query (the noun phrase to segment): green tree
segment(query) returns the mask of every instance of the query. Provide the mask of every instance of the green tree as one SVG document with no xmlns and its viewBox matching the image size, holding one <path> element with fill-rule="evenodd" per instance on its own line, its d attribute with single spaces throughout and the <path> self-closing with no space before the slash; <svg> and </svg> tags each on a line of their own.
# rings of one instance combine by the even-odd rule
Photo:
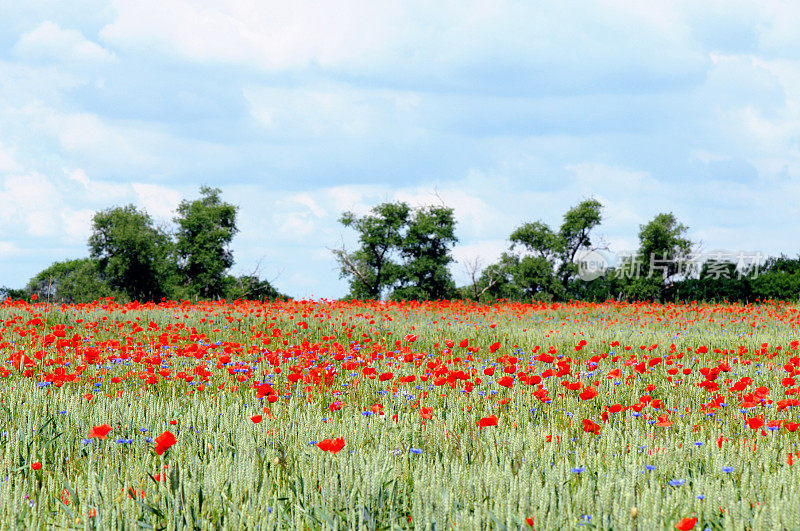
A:
<svg viewBox="0 0 800 531">
<path fill-rule="evenodd" d="M 601 221 L 602 204 L 594 199 L 587 199 L 566 211 L 561 226 L 557 232 L 541 221 L 527 223 L 514 230 L 509 238 L 511 242 L 511 250 L 522 249 L 516 261 L 505 260 L 506 266 L 511 268 L 510 273 L 519 286 L 523 297 L 545 300 L 566 298 L 578 269 L 576 262 L 580 251 L 591 249 L 592 245 L 590 233 Z"/>
<path fill-rule="evenodd" d="M 602 206 L 600 202 L 594 199 L 587 199 L 568 210 L 564 217 L 558 235 L 560 242 L 561 253 L 559 263 L 558 273 L 563 291 L 567 291 L 571 280 L 577 274 L 578 268 L 576 261 L 579 251 L 591 249 L 592 245 L 590 234 L 593 229 L 600 224 L 602 219 L 601 214 Z"/>
<path fill-rule="evenodd" d="M 177 216 L 173 219 L 177 225 L 175 246 L 178 266 L 182 284 L 192 296 L 211 299 L 223 297 L 225 288 L 225 273 L 234 263 L 233 255 L 229 248 L 230 243 L 237 231 L 236 222 L 237 206 L 221 201 L 219 189 L 203 186 L 200 190 L 201 198 L 193 201 L 182 201 L 177 210 Z"/>
<path fill-rule="evenodd" d="M 374 207 L 369 214 L 360 217 L 351 212 L 345 212 L 339 219 L 343 226 L 356 230 L 359 236 L 359 249 L 349 253 L 343 248 L 333 250 L 340 267 L 340 278 L 345 278 L 349 280 L 350 289 L 348 297 L 354 299 L 367 299 L 380 300 L 390 287 L 394 286 L 401 275 L 399 250 L 403 241 L 411 210 L 405 202 L 383 203 Z"/>
<path fill-rule="evenodd" d="M 451 255 L 452 247 L 457 241 L 455 234 L 455 220 L 452 208 L 441 206 L 430 206 L 415 210 L 412 217 L 408 220 L 406 232 L 401 242 L 400 253 L 404 260 L 399 285 L 392 294 L 392 298 L 396 300 L 406 299 L 411 300 L 439 300 L 453 298 L 456 293 L 455 285 L 448 267 L 453 260 Z"/>
<path fill-rule="evenodd" d="M 788 300 L 800 300 L 800 257 L 792 259 L 782 255 L 778 257 L 769 257 L 759 272 L 751 271 L 749 276 L 753 297 L 761 299 Z"/>
<path fill-rule="evenodd" d="M 152 219 L 146 212 L 137 210 L 133 204 L 122 207 L 115 207 L 96 213 L 93 219 L 93 232 L 88 241 L 92 260 L 96 260 L 99 274 L 112 290 L 124 293 L 128 298 L 142 301 L 156 300 L 168 295 L 169 287 L 170 263 L 169 258 L 172 248 L 169 236 L 165 231 L 154 226 Z"/>
<path fill-rule="evenodd" d="M 368 215 L 358 216 L 351 212 L 345 212 L 339 220 L 344 226 L 355 229 L 359 235 L 359 248 L 349 253 L 344 249 L 333 249 L 340 267 L 340 277 L 349 279 L 350 289 L 348 298 L 379 300 L 387 295 L 394 299 L 445 299 L 456 295 L 455 286 L 447 266 L 452 262 L 451 251 L 455 241 L 455 221 L 452 208 L 433 206 L 413 209 L 403 202 L 377 204 Z"/>
<path fill-rule="evenodd" d="M 673 213 L 661 213 L 648 223 L 640 226 L 639 237 L 639 248 L 636 256 L 629 257 L 625 266 L 635 263 L 637 267 L 626 267 L 626 269 L 640 273 L 629 280 L 624 289 L 627 298 L 635 300 L 662 300 L 667 290 L 671 289 L 671 279 L 680 272 L 685 271 L 688 259 L 693 245 L 686 235 L 689 228 L 678 222 Z"/>
<path fill-rule="evenodd" d="M 48 300 L 52 302 L 75 303 L 86 303 L 107 297 L 114 297 L 119 300 L 123 300 L 127 298 L 125 293 L 114 290 L 102 276 L 99 261 L 91 258 L 85 258 L 52 263 L 52 265 L 39 273 L 29 281 L 24 291 L 29 295 L 36 294 L 39 300 Z"/>
<path fill-rule="evenodd" d="M 0 286 L 0 303 L 2 303 L 5 299 L 10 298 L 14 300 L 20 300 L 26 298 L 27 294 L 26 290 L 24 289 L 11 288 L 6 286 Z"/>
</svg>

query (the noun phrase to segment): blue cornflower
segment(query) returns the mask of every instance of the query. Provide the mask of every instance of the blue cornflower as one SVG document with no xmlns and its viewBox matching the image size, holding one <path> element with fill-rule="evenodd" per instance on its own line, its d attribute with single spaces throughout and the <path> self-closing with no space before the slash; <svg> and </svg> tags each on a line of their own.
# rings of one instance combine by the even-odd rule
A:
<svg viewBox="0 0 800 531">
<path fill-rule="evenodd" d="M 656 469 L 656 467 L 657 466 L 648 464 L 649 465 L 645 465 L 645 467 L 648 471 L 652 471 Z"/>
<path fill-rule="evenodd" d="M 681 486 L 685 483 L 685 479 L 673 479 L 668 482 L 670 486 L 676 487 Z"/>
<path fill-rule="evenodd" d="M 576 467 L 571 469 L 571 471 L 574 473 L 581 473 L 585 471 L 587 469 L 584 467 Z"/>
<path fill-rule="evenodd" d="M 733 471 L 733 467 L 728 466 L 726 467 L 722 467 L 722 471 L 725 473 L 730 473 Z"/>
<path fill-rule="evenodd" d="M 424 450 L 420 449 L 411 447 L 409 450 L 410 453 L 417 454 L 422 454 Z"/>
</svg>

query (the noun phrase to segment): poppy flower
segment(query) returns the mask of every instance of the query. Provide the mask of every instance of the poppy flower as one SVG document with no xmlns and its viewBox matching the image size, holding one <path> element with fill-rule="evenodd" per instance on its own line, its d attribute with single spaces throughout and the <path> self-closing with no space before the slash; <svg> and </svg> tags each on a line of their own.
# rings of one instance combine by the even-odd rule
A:
<svg viewBox="0 0 800 531">
<path fill-rule="evenodd" d="M 177 442 L 175 437 L 170 431 L 165 431 L 159 436 L 154 439 L 157 444 L 156 451 L 158 455 L 162 455 L 163 453 Z"/>
<path fill-rule="evenodd" d="M 582 423 L 584 432 L 589 433 L 594 433 L 595 435 L 599 435 L 601 427 L 589 419 L 583 419 Z"/>
<path fill-rule="evenodd" d="M 335 454 L 344 448 L 345 444 L 342 437 L 339 437 L 335 439 L 325 439 L 321 441 L 317 444 L 317 447 L 322 450 L 330 453 Z"/>
<path fill-rule="evenodd" d="M 34 470 L 38 470 L 41 469 L 42 465 L 40 461 L 39 463 L 38 461 L 31 464 L 31 468 Z"/>
<path fill-rule="evenodd" d="M 513 377 L 509 376 L 505 376 L 497 380 L 498 385 L 500 385 L 509 388 L 513 387 L 514 381 Z"/>
<path fill-rule="evenodd" d="M 595 388 L 591 387 L 588 387 L 582 391 L 579 395 L 580 399 L 584 401 L 587 400 L 591 399 L 597 396 L 598 392 Z"/>
<path fill-rule="evenodd" d="M 256 424 L 261 422 L 262 420 L 262 415 L 255 415 L 251 417 L 251 421 Z"/>
<path fill-rule="evenodd" d="M 694 528 L 697 522 L 698 518 L 683 518 L 679 523 L 675 525 L 675 528 L 684 531 L 688 531 Z"/>
<path fill-rule="evenodd" d="M 498 423 L 498 418 L 494 415 L 482 418 L 478 421 L 478 425 L 480 429 L 490 426 L 496 426 Z"/>
<path fill-rule="evenodd" d="M 800 425 L 800 423 L 787 421 L 784 421 L 783 423 L 787 430 L 791 432 L 795 432 Z"/>
<path fill-rule="evenodd" d="M 112 430 L 111 426 L 107 424 L 105 424 L 98 426 L 93 426 L 86 438 L 90 438 L 106 439 L 108 433 Z"/>
<path fill-rule="evenodd" d="M 763 415 L 759 415 L 759 416 L 751 418 L 746 419 L 746 423 L 751 429 L 756 430 L 760 428 L 764 425 Z"/>
</svg>

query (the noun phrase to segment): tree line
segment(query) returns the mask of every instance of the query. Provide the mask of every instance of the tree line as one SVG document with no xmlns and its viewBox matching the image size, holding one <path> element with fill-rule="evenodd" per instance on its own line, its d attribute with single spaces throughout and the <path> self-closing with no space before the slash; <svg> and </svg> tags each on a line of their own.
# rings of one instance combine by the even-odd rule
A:
<svg viewBox="0 0 800 531">
<path fill-rule="evenodd" d="M 737 262 L 723 254 L 698 260 L 698 244 L 687 237 L 688 228 L 671 213 L 660 213 L 638 229 L 639 249 L 615 260 L 606 246 L 593 234 L 602 222 L 602 205 L 597 199 L 587 199 L 567 210 L 559 227 L 550 227 L 541 220 L 523 223 L 508 236 L 509 246 L 497 261 L 483 267 L 479 256 L 462 265 L 470 281 L 457 287 L 452 276 L 453 250 L 458 241 L 453 209 L 440 204 L 413 208 L 404 202 L 387 202 L 374 206 L 368 214 L 343 213 L 338 221 L 357 235 L 358 246 L 349 252 L 345 247 L 332 250 L 341 278 L 348 282 L 347 299 L 433 300 L 466 299 L 483 302 L 508 301 L 622 300 L 635 301 L 750 301 L 770 299 L 800 299 L 800 257 L 760 257 L 765 261 Z M 198 199 L 181 201 L 173 220 L 175 229 L 157 226 L 147 212 L 132 205 L 110 208 L 94 214 L 87 258 L 57 262 L 32 278 L 24 289 L 0 288 L 0 297 L 37 298 L 60 302 L 88 302 L 106 297 L 139 301 L 215 299 L 267 299 L 288 298 L 255 273 L 236 277 L 228 273 L 234 261 L 229 245 L 236 232 L 237 207 L 221 200 L 221 190 L 203 186 Z"/>
<path fill-rule="evenodd" d="M 89 257 L 57 262 L 33 277 L 23 289 L 0 288 L 0 297 L 29 298 L 35 295 L 41 300 L 82 303 L 113 296 L 118 301 L 141 301 L 215 299 L 254 299 L 269 300 L 286 297 L 273 288 L 271 284 L 254 274 L 235 277 L 228 272 L 234 261 L 229 245 L 237 230 L 236 223 L 237 207 L 221 200 L 219 188 L 200 187 L 200 198 L 191 201 L 183 200 L 177 207 L 174 231 L 157 225 L 148 213 L 131 205 L 114 207 L 96 213 L 92 220 L 92 232 L 88 241 Z"/>
<path fill-rule="evenodd" d="M 771 299 L 800 300 L 800 258 L 748 256 L 749 260 L 739 264 L 730 256 L 712 254 L 706 260 L 699 260 L 698 245 L 687 237 L 688 227 L 680 223 L 672 213 L 660 213 L 638 229 L 639 248 L 614 263 L 610 260 L 595 271 L 586 269 L 587 262 L 612 256 L 605 245 L 592 234 L 602 221 L 602 204 L 594 199 L 586 199 L 566 211 L 559 227 L 552 228 L 540 220 L 522 224 L 508 236 L 509 247 L 496 262 L 481 268 L 480 256 L 464 264 L 470 283 L 456 288 L 448 266 L 453 262 L 452 249 L 457 242 L 453 210 L 445 206 L 429 206 L 413 210 L 404 202 L 379 204 L 363 217 L 347 211 L 339 221 L 358 233 L 358 248 L 348 253 L 344 248 L 332 250 L 339 264 L 341 277 L 349 282 L 349 299 L 466 299 L 483 302 L 503 300 L 524 302 L 580 300 L 593 301 L 619 300 L 636 301 L 750 301 Z"/>
</svg>

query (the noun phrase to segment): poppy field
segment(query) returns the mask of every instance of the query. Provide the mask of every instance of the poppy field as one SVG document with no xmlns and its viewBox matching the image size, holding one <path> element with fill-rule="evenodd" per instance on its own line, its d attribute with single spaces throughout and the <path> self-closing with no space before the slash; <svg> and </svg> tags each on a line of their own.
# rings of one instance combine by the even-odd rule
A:
<svg viewBox="0 0 800 531">
<path fill-rule="evenodd" d="M 0 520 L 11 527 L 186 529 L 356 528 L 639 529 L 800 529 L 800 418 L 800 306 L 772 301 L 751 305 L 588 303 L 483 305 L 464 302 L 175 302 L 118 304 L 109 299 L 82 305 L 58 305 L 7 300 L 0 309 Z"/>
</svg>

